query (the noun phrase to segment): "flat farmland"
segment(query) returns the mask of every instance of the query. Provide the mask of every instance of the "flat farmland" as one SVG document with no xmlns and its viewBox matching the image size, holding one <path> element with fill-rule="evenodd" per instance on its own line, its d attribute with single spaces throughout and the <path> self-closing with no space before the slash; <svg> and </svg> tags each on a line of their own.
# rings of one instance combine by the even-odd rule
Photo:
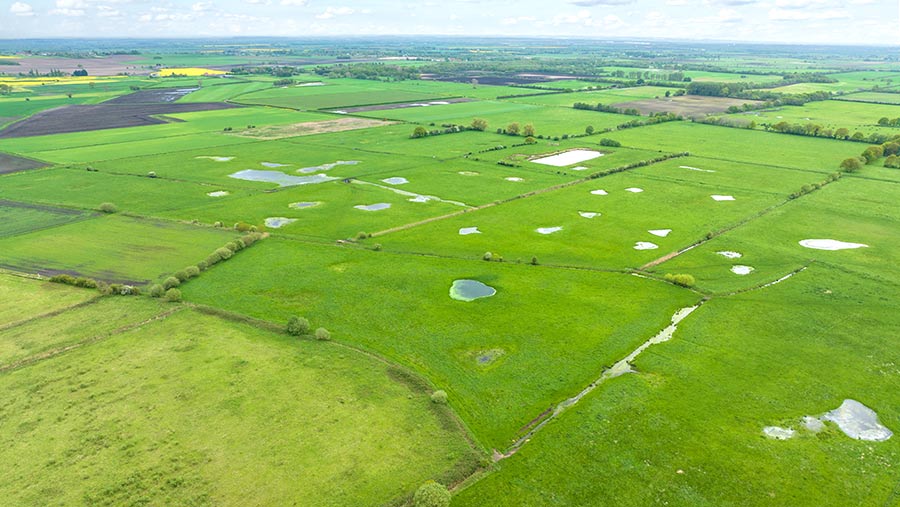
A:
<svg viewBox="0 0 900 507">
<path fill-rule="evenodd" d="M 3 328 L 39 316 L 51 313 L 65 308 L 83 303 L 97 297 L 97 293 L 57 284 L 29 279 L 5 273 L 0 273 L 0 319 L 0 324 Z"/>
<path fill-rule="evenodd" d="M 201 277 L 182 286 L 186 297 L 192 300 L 267 319 L 282 320 L 300 311 L 314 322 L 328 322 L 335 340 L 375 351 L 416 370 L 448 393 L 450 406 L 457 411 L 484 445 L 502 449 L 531 421 L 552 405 L 582 389 L 605 368 L 665 325 L 672 312 L 699 299 L 697 295 L 673 286 L 626 275 L 549 269 L 533 266 L 405 256 L 340 247 L 307 244 L 271 238 L 217 267 L 215 279 Z M 469 302 L 452 300 L 448 293 L 454 279 L 477 279 L 497 289 L 497 296 Z M 555 371 L 552 377 L 535 376 L 534 371 Z M 554 332 L 535 333 L 535 322 Z M 377 287 L 370 297 L 358 297 Z"/>
<path fill-rule="evenodd" d="M 8 237 L 33 231 L 57 226 L 82 220 L 89 218 L 90 214 L 77 210 L 48 206 L 44 206 L 7 200 L 0 198 L 0 238 Z M 3 179 L 4 186 L 0 189 L 0 194 L 8 188 L 6 184 L 10 179 Z"/>
<path fill-rule="evenodd" d="M 54 274 L 59 272 L 74 273 L 102 280 L 143 285 L 170 275 L 186 266 L 195 264 L 235 237 L 236 233 L 216 229 L 124 217 L 114 215 L 34 232 L 0 240 L 0 267 L 28 273 Z M 56 248 L 46 249 L 50 241 Z"/>
</svg>

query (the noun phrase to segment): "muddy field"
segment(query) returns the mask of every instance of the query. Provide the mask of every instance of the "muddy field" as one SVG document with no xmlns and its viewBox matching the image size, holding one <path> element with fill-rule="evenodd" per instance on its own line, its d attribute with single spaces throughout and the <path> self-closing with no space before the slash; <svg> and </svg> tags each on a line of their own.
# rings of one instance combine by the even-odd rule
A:
<svg viewBox="0 0 900 507">
<path fill-rule="evenodd" d="M 124 73 L 135 75 L 148 75 L 152 70 L 130 63 L 144 58 L 136 55 L 118 55 L 101 58 L 85 58 L 81 59 L 53 57 L 25 57 L 14 60 L 20 65 L 0 66 L 0 73 L 15 75 L 22 73 L 26 74 L 32 71 L 41 74 L 46 74 L 53 70 L 59 70 L 69 73 L 79 69 L 79 65 L 92 76 L 112 76 Z"/>
<path fill-rule="evenodd" d="M 475 99 L 464 98 L 457 98 L 441 99 L 433 101 L 409 102 L 390 104 L 385 104 L 344 108 L 330 112 L 338 112 L 342 114 L 346 113 L 351 114 L 355 113 L 398 109 L 414 107 L 425 107 L 435 105 L 442 105 L 467 102 L 473 101 Z"/>
<path fill-rule="evenodd" d="M 732 106 L 740 106 L 746 103 L 758 103 L 758 101 L 717 97 L 712 97 L 688 95 L 678 97 L 650 99 L 613 104 L 613 106 L 624 109 L 631 108 L 639 110 L 642 114 L 657 113 L 674 113 L 689 117 L 700 117 L 710 114 L 722 113 Z"/>
<path fill-rule="evenodd" d="M 389 125 L 396 122 L 390 122 L 363 118 L 347 117 L 330 120 L 298 123 L 290 125 L 270 126 L 245 130 L 231 134 L 246 137 L 265 139 L 274 139 L 346 131 Z"/>
<path fill-rule="evenodd" d="M 65 106 L 41 112 L 19 122 L 14 123 L 0 131 L 0 138 L 14 138 L 130 127 L 167 123 L 168 121 L 153 116 L 160 115 L 226 109 L 240 106 L 222 103 L 188 103 L 182 104 L 160 103 L 158 104 L 110 104 Z"/>
<path fill-rule="evenodd" d="M 0 153 L 0 174 L 4 174 L 33 169 L 44 167 L 46 167 L 48 164 L 36 160 Z M 6 201 L 0 201 L 1 206 Z"/>
<path fill-rule="evenodd" d="M 166 88 L 164 89 L 153 89 L 143 90 L 120 96 L 104 102 L 104 104 L 156 104 L 176 102 L 178 100 L 194 91 L 200 88 Z"/>
</svg>

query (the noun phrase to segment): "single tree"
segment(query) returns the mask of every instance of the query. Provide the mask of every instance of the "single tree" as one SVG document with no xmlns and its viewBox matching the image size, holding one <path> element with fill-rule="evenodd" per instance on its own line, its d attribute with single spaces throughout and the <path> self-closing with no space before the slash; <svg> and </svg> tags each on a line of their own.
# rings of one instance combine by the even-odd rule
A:
<svg viewBox="0 0 900 507">
<path fill-rule="evenodd" d="M 422 126 L 417 126 L 410 137 L 413 138 L 422 138 L 427 136 L 428 132 L 426 128 Z"/>
<path fill-rule="evenodd" d="M 299 336 L 304 335 L 308 333 L 310 329 L 310 325 L 309 321 L 305 318 L 297 316 L 292 316 L 288 321 L 286 328 L 287 333 L 293 336 Z"/>
<path fill-rule="evenodd" d="M 506 129 L 506 133 L 510 135 L 518 135 L 521 129 L 519 123 L 515 122 L 513 122 L 508 125 Z"/>
<path fill-rule="evenodd" d="M 452 496 L 445 486 L 434 481 L 428 481 L 419 487 L 414 496 L 414 507 L 449 507 Z"/>
<path fill-rule="evenodd" d="M 535 134 L 535 129 L 533 125 L 529 123 L 524 126 L 522 130 L 522 135 L 528 137 L 533 137 Z"/>
<path fill-rule="evenodd" d="M 855 172 L 860 170 L 863 165 L 861 159 L 855 157 L 845 159 L 841 162 L 840 167 L 843 171 L 848 172 Z"/>
<path fill-rule="evenodd" d="M 585 133 L 588 135 L 592 135 L 593 134 L 595 130 L 593 126 L 592 125 L 588 125 L 585 129 Z"/>
<path fill-rule="evenodd" d="M 487 121 L 479 118 L 474 118 L 471 124 L 471 128 L 475 130 L 481 131 L 485 131 L 487 129 L 488 125 Z"/>
</svg>

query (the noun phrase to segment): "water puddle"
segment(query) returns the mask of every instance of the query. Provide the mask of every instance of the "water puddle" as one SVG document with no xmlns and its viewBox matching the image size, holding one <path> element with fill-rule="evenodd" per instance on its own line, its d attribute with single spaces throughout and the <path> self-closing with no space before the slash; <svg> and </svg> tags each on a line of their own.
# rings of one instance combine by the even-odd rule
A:
<svg viewBox="0 0 900 507">
<path fill-rule="evenodd" d="M 560 231 L 564 228 L 561 226 L 556 226 L 554 227 L 549 227 L 537 228 L 535 231 L 541 234 L 545 235 L 552 234 L 556 232 Z"/>
<path fill-rule="evenodd" d="M 296 219 L 292 219 L 284 217 L 270 217 L 265 219 L 265 226 L 268 228 L 279 228 L 289 224 L 297 221 Z"/>
<path fill-rule="evenodd" d="M 584 171 L 588 169 L 587 167 L 583 166 L 575 166 L 577 167 L 570 168 L 570 170 L 575 171 Z"/>
<path fill-rule="evenodd" d="M 470 208 L 471 206 L 461 202 L 442 199 L 438 197 L 429 195 L 422 195 L 396 188 L 363 181 L 355 179 L 351 181 L 356 184 L 370 185 L 387 190 L 399 195 L 410 197 L 409 201 L 412 202 L 422 203 L 432 201 L 436 201 L 453 205 Z"/>
<path fill-rule="evenodd" d="M 463 236 L 467 235 L 476 234 L 481 234 L 481 231 L 478 230 L 478 227 L 465 227 L 459 229 L 459 235 L 463 235 Z"/>
<path fill-rule="evenodd" d="M 825 414 L 819 419 L 834 422 L 845 435 L 858 440 L 875 441 L 886 441 L 893 435 L 892 431 L 880 423 L 876 412 L 856 400 L 845 399 L 840 407 Z"/>
<path fill-rule="evenodd" d="M 720 252 L 715 252 L 719 255 L 725 257 L 729 259 L 734 259 L 741 258 L 742 254 L 737 252 L 731 251 L 718 251 Z"/>
<path fill-rule="evenodd" d="M 265 167 L 272 168 L 285 167 L 289 165 L 290 164 L 284 164 L 269 162 L 261 162 L 260 164 Z"/>
<path fill-rule="evenodd" d="M 247 169 L 229 175 L 229 177 L 242 180 L 250 181 L 274 183 L 282 187 L 311 184 L 316 184 L 336 180 L 337 178 L 327 176 L 323 174 L 318 174 L 310 176 L 293 176 L 280 171 L 271 171 Z"/>
<path fill-rule="evenodd" d="M 524 181 L 524 179 L 519 177 L 506 177 L 505 179 L 506 181 L 515 182 L 519 182 Z"/>
<path fill-rule="evenodd" d="M 800 245 L 806 248 L 833 251 L 847 249 L 855 249 L 869 247 L 866 244 L 845 242 L 831 239 L 807 239 L 799 242 Z"/>
<path fill-rule="evenodd" d="M 601 213 L 597 212 L 590 212 L 580 211 L 578 212 L 581 217 L 591 219 L 601 215 Z"/>
<path fill-rule="evenodd" d="M 308 174 L 310 173 L 327 171 L 335 167 L 343 165 L 355 165 L 360 163 L 360 161 L 353 160 L 347 161 L 339 160 L 333 163 L 328 163 L 317 166 L 313 166 L 301 168 L 295 171 L 302 174 Z"/>
<path fill-rule="evenodd" d="M 558 167 L 562 167 L 575 164 L 603 156 L 603 153 L 593 150 L 576 149 L 550 156 L 540 158 L 532 160 L 532 162 L 544 165 L 548 165 Z"/>
<path fill-rule="evenodd" d="M 378 211 L 390 208 L 392 204 L 388 203 L 375 203 L 377 204 L 365 205 L 357 205 L 353 207 L 356 209 L 367 211 Z"/>
<path fill-rule="evenodd" d="M 710 173 L 713 173 L 717 171 L 704 169 L 688 166 L 679 166 L 680 168 L 689 170 L 694 171 Z"/>
<path fill-rule="evenodd" d="M 465 176 L 476 176 L 480 175 L 480 173 L 475 171 L 459 171 L 458 174 Z"/>
<path fill-rule="evenodd" d="M 743 276 L 748 275 L 755 269 L 751 266 L 739 265 L 735 265 L 731 267 L 730 271 L 735 274 Z"/>
<path fill-rule="evenodd" d="M 796 431 L 790 428 L 786 428 L 775 426 L 768 426 L 763 428 L 763 432 L 767 437 L 779 440 L 786 440 L 791 438 L 795 435 Z"/>
<path fill-rule="evenodd" d="M 496 348 L 494 349 L 484 350 L 476 352 L 474 355 L 475 362 L 480 366 L 487 366 L 493 363 L 502 356 L 505 355 L 505 350 L 501 348 Z"/>
<path fill-rule="evenodd" d="M 460 279 L 462 280 L 455 280 L 452 285 L 449 293 L 451 298 L 460 301 L 472 301 L 476 299 L 490 297 L 496 294 L 496 289 L 476 280 Z"/>
<path fill-rule="evenodd" d="M 406 184 L 410 182 L 406 179 L 407 178 L 402 177 L 392 177 L 381 180 L 381 181 L 388 184 L 393 185 L 397 185 Z"/>
<path fill-rule="evenodd" d="M 716 201 L 735 201 L 734 197 L 730 195 L 711 195 L 711 198 Z"/>
<path fill-rule="evenodd" d="M 223 197 L 231 194 L 227 191 L 214 191 L 206 194 L 207 195 L 211 197 Z"/>
<path fill-rule="evenodd" d="M 317 206 L 322 202 L 296 202 L 294 203 L 290 203 L 288 206 L 293 209 L 304 209 Z"/>
<path fill-rule="evenodd" d="M 235 157 L 213 156 L 198 156 L 194 158 L 197 159 L 205 159 L 212 160 L 218 162 L 228 162 L 234 159 Z"/>
<path fill-rule="evenodd" d="M 633 193 L 639 193 L 643 192 L 643 189 L 635 187 L 630 187 L 632 188 L 626 188 L 625 191 Z"/>
<path fill-rule="evenodd" d="M 603 196 L 608 195 L 608 192 L 602 189 L 598 189 L 590 192 L 593 195 L 599 195 Z"/>
<path fill-rule="evenodd" d="M 648 233 L 658 237 L 666 237 L 673 231 L 670 229 L 658 229 L 656 230 L 648 230 Z"/>
<path fill-rule="evenodd" d="M 636 250 L 651 250 L 659 248 L 656 244 L 649 242 L 636 242 L 635 246 L 633 248 Z"/>
</svg>

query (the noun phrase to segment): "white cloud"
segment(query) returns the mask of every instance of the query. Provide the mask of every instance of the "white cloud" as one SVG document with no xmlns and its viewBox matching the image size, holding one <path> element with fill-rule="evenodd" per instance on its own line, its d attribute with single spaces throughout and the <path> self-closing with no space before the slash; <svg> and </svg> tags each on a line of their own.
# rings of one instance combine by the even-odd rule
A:
<svg viewBox="0 0 900 507">
<path fill-rule="evenodd" d="M 108 18 L 119 18 L 125 15 L 119 10 L 114 8 L 107 5 L 98 5 L 98 16 Z"/>
<path fill-rule="evenodd" d="M 31 16 L 35 15 L 35 14 L 31 5 L 26 3 L 20 2 L 14 2 L 10 7 L 9 12 L 17 16 Z"/>
<path fill-rule="evenodd" d="M 347 7 L 327 7 L 325 11 L 315 16 L 318 19 L 329 19 L 340 16 L 352 14 L 356 11 L 354 9 Z"/>
<path fill-rule="evenodd" d="M 206 11 L 211 10 L 213 4 L 210 0 L 206 2 L 197 2 L 192 5 L 191 10 L 195 12 L 202 12 Z"/>
<path fill-rule="evenodd" d="M 537 18 L 530 16 L 520 16 L 518 17 L 509 17 L 501 19 L 500 23 L 503 25 L 514 25 L 525 22 L 533 22 L 537 20 Z"/>
<path fill-rule="evenodd" d="M 271 0 L 244 0 L 245 3 L 253 5 L 269 5 L 271 4 Z"/>
<path fill-rule="evenodd" d="M 281 0 L 280 4 L 286 6 L 304 6 L 307 4 L 308 0 Z"/>
<path fill-rule="evenodd" d="M 773 21 L 797 21 L 820 20 L 827 20 L 846 19 L 850 18 L 850 14 L 846 11 L 842 9 L 830 9 L 821 11 L 815 10 L 808 11 L 796 9 L 789 9 L 773 8 L 768 13 L 768 18 Z"/>
<path fill-rule="evenodd" d="M 688 4 L 688 0 L 666 0 L 665 4 L 669 6 L 683 6 Z"/>
</svg>

